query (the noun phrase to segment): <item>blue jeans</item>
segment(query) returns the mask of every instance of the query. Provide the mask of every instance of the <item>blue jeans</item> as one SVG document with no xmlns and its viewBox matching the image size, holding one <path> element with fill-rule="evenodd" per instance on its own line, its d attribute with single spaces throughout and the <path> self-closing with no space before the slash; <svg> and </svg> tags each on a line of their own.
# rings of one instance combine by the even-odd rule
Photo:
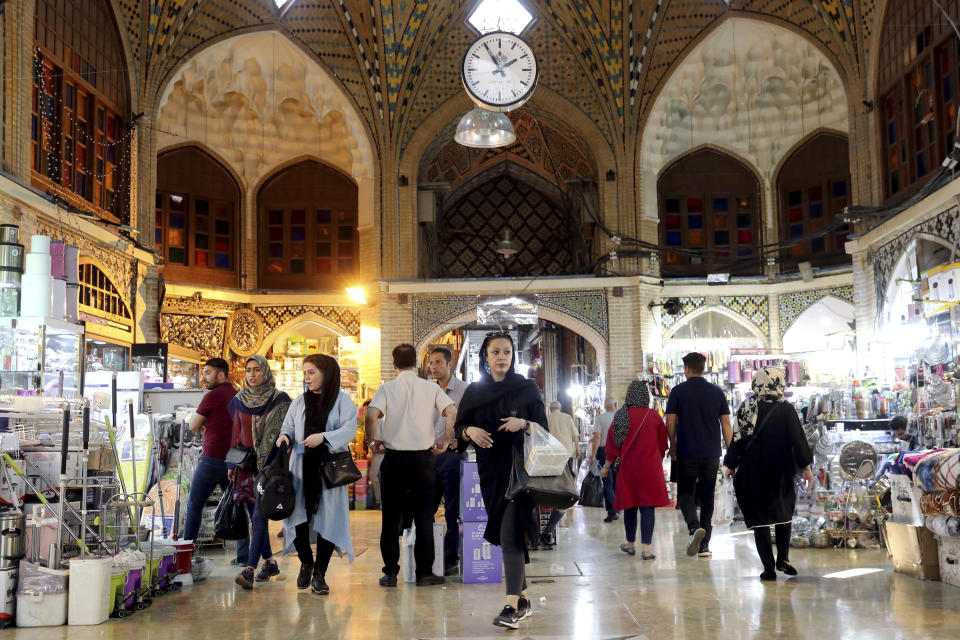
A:
<svg viewBox="0 0 960 640">
<path fill-rule="evenodd" d="M 604 501 L 608 516 L 614 516 L 619 512 L 614 509 L 616 471 L 611 467 L 608 472 L 607 477 L 602 480 L 604 492 Z M 606 462 L 605 447 L 599 447 L 597 453 L 597 460 Z"/>
<path fill-rule="evenodd" d="M 268 561 L 272 556 L 272 552 L 270 543 L 268 525 L 269 521 L 261 511 L 258 506 L 252 503 L 245 503 L 250 522 L 251 535 L 248 547 L 249 549 L 247 557 L 245 560 L 246 566 L 257 567 L 261 558 Z"/>
<path fill-rule="evenodd" d="M 194 473 L 189 494 L 183 536 L 183 540 L 195 540 L 198 534 L 201 523 L 203 510 L 210 496 L 218 485 L 225 492 L 230 485 L 227 475 L 227 467 L 224 460 L 201 455 Z M 248 555 L 248 539 L 238 541 L 237 552 L 237 559 L 245 563 Z"/>
<path fill-rule="evenodd" d="M 461 461 L 462 457 L 460 452 L 447 451 L 434 457 L 433 461 L 437 476 L 435 511 L 439 507 L 441 496 L 444 502 L 446 527 L 444 541 L 444 569 L 457 564 L 459 559 L 459 522 Z"/>
<path fill-rule="evenodd" d="M 638 509 L 640 514 L 641 543 L 648 546 L 652 541 L 655 523 L 655 511 L 654 507 L 633 507 L 624 510 L 624 526 L 627 541 L 631 543 L 636 542 L 637 522 Z"/>
</svg>

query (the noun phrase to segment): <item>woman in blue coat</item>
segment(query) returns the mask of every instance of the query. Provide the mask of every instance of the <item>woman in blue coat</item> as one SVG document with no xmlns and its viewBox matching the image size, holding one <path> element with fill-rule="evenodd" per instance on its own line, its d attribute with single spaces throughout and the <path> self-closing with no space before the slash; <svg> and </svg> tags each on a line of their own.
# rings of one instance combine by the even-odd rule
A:
<svg viewBox="0 0 960 640">
<path fill-rule="evenodd" d="M 330 594 L 325 575 L 333 550 L 353 561 L 354 555 L 350 533 L 348 487 L 325 488 L 322 478 L 322 466 L 332 453 L 346 450 L 357 433 L 357 409 L 348 395 L 340 390 L 340 368 L 335 359 L 326 355 L 309 355 L 304 359 L 303 368 L 306 392 L 291 403 L 276 445 L 287 444 L 291 451 L 290 466 L 296 490 L 296 506 L 290 517 L 284 520 L 285 552 L 295 548 L 302 564 L 296 584 L 299 589 L 312 588 L 313 593 L 321 595 Z M 315 559 L 310 546 L 315 542 L 317 547 Z"/>
</svg>

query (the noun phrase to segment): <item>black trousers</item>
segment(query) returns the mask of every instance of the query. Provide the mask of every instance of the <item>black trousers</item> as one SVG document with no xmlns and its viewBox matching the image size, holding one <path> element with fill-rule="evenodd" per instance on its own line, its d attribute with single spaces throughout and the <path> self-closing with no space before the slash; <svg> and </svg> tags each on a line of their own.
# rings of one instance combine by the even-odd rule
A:
<svg viewBox="0 0 960 640">
<path fill-rule="evenodd" d="M 688 529 L 691 534 L 698 528 L 702 528 L 707 532 L 701 546 L 702 551 L 707 550 L 712 530 L 712 520 L 717 473 L 719 468 L 719 458 L 694 458 L 675 461 L 678 471 L 678 505 L 682 513 Z M 697 501 L 700 506 L 699 517 L 697 511 Z"/>
<path fill-rule="evenodd" d="M 500 533 L 506 592 L 507 596 L 519 596 L 527 587 L 525 571 L 526 551 L 525 535 L 529 533 L 527 524 L 531 521 L 531 508 L 523 507 L 512 501 L 508 501 L 501 524 Z"/>
<path fill-rule="evenodd" d="M 314 558 L 310 542 L 310 523 L 312 519 L 312 514 L 306 522 L 296 526 L 294 544 L 301 564 L 314 564 L 314 574 L 325 576 L 334 548 L 334 544 L 318 535 L 316 543 L 316 560 Z"/>
<path fill-rule="evenodd" d="M 434 512 L 439 508 L 442 498 L 444 505 L 446 531 L 444 539 L 444 568 L 457 564 L 459 560 L 459 546 L 460 538 L 459 531 L 461 463 L 462 457 L 461 452 L 447 451 L 441 454 L 433 456 L 433 461 L 437 476 Z"/>
<path fill-rule="evenodd" d="M 776 561 L 774 559 L 770 527 L 764 526 L 754 528 L 756 547 L 765 572 L 775 572 L 776 562 L 789 562 L 789 554 L 792 523 L 775 524 L 777 553 Z"/>
<path fill-rule="evenodd" d="M 400 542 L 405 516 L 411 517 L 417 532 L 414 550 L 417 579 L 431 574 L 434 557 L 434 549 L 432 528 L 436 487 L 436 476 L 432 451 L 402 451 L 387 449 L 381 467 L 382 519 L 380 547 L 384 565 L 382 570 L 385 575 L 398 575 L 400 567 Z"/>
</svg>

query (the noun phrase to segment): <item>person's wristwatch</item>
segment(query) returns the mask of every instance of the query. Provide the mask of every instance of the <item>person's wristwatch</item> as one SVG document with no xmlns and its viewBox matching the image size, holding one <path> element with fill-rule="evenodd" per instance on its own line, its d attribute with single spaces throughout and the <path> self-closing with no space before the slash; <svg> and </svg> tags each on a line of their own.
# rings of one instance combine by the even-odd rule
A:
<svg viewBox="0 0 960 640">
<path fill-rule="evenodd" d="M 529 435 L 531 432 L 531 424 L 529 420 L 525 420 L 524 423 L 524 427 L 523 429 L 525 433 Z"/>
</svg>

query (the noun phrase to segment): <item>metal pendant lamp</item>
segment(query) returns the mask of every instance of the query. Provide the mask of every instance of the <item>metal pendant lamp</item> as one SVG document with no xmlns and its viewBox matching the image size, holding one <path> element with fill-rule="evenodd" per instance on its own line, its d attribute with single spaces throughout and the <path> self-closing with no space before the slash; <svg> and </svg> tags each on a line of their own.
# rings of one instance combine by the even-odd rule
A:
<svg viewBox="0 0 960 640">
<path fill-rule="evenodd" d="M 506 259 L 508 260 L 519 252 L 520 248 L 518 243 L 512 239 L 510 229 L 504 229 L 502 239 L 497 244 L 495 251 Z"/>
</svg>

